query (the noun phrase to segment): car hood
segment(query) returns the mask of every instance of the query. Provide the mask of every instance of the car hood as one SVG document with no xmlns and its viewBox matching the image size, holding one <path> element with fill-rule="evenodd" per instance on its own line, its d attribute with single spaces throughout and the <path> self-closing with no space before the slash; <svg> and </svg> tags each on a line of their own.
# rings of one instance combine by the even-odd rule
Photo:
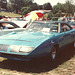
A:
<svg viewBox="0 0 75 75">
<path fill-rule="evenodd" d="M 55 35 L 51 33 L 47 33 L 35 32 L 29 32 L 23 31 L 25 32 L 16 32 L 18 33 L 14 32 L 0 37 L 0 44 L 4 44 L 13 45 L 21 45 L 30 46 L 34 46 L 34 48 L 37 44 L 38 45 L 48 39 L 54 36 L 55 36 Z"/>
</svg>

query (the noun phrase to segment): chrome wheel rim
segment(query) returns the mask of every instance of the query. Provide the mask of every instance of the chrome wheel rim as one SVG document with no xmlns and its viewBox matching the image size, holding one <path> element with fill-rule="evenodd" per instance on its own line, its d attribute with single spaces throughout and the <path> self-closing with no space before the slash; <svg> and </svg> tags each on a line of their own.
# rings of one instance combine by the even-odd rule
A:
<svg viewBox="0 0 75 75">
<path fill-rule="evenodd" d="M 75 41 L 74 43 L 74 48 L 75 46 Z"/>
<path fill-rule="evenodd" d="M 53 46 L 52 51 L 52 52 L 51 56 L 53 60 L 56 58 L 56 50 Z"/>
</svg>

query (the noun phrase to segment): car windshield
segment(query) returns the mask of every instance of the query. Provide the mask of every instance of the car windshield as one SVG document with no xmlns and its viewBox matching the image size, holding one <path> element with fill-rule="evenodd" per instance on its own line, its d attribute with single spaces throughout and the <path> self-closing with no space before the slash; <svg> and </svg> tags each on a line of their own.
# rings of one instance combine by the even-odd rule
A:
<svg viewBox="0 0 75 75">
<path fill-rule="evenodd" d="M 58 28 L 57 30 L 58 26 L 56 23 L 45 23 L 37 22 L 33 22 L 27 29 L 27 31 L 35 31 L 48 32 L 57 32 Z"/>
</svg>

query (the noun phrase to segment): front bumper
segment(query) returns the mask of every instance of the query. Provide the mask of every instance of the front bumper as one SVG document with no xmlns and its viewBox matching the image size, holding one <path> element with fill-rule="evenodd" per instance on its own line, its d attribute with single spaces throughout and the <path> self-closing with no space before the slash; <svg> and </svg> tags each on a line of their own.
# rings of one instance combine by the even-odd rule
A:
<svg viewBox="0 0 75 75">
<path fill-rule="evenodd" d="M 23 55 L 13 54 L 4 53 L 0 53 L 0 57 L 2 57 L 14 60 L 19 60 L 26 61 L 30 61 L 31 59 L 32 58 L 28 58 L 27 55 Z"/>
<path fill-rule="evenodd" d="M 30 61 L 31 60 L 29 56 L 29 53 L 21 53 L 16 50 L 15 52 L 14 50 L 12 51 L 10 47 L 12 47 L 10 45 L 0 44 L 0 57 L 2 57 L 10 59 L 17 60 Z"/>
</svg>

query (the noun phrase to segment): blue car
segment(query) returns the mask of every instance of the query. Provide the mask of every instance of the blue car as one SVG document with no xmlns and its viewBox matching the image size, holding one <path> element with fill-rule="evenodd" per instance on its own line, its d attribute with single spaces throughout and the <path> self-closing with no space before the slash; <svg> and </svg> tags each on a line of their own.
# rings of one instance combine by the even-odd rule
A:
<svg viewBox="0 0 75 75">
<path fill-rule="evenodd" d="M 59 21 L 51 21 L 53 22 L 47 21 L 36 21 L 34 22 L 29 25 L 28 26 L 25 31 L 21 32 L 14 32 L 1 36 L 0 37 L 0 57 L 4 57 L 9 59 L 20 60 L 28 61 L 33 59 L 42 57 L 46 56 L 50 56 L 48 57 L 52 60 L 55 60 L 59 51 L 60 51 L 65 47 L 70 45 L 74 47 L 75 43 L 74 44 L 75 38 L 75 30 L 69 25 L 65 22 Z"/>
</svg>

